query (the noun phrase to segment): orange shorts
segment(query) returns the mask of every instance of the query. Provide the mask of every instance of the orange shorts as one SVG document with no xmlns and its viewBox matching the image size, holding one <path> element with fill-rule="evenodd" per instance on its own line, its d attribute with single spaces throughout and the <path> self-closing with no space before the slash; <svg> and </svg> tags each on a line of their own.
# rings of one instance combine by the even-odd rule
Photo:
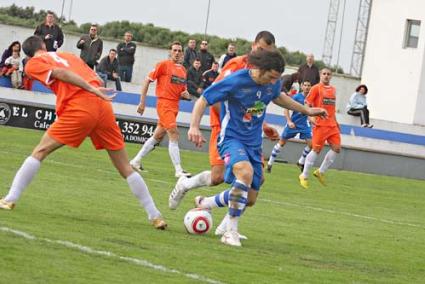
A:
<svg viewBox="0 0 425 284">
<path fill-rule="evenodd" d="M 313 127 L 312 135 L 313 133 L 312 142 L 312 146 L 314 150 L 320 150 L 324 147 L 326 140 L 329 144 L 336 145 L 340 145 L 341 143 L 340 131 L 338 127 L 336 126 L 330 126 L 332 127 L 324 126 L 315 126 L 316 127 Z"/>
<path fill-rule="evenodd" d="M 178 114 L 179 108 L 179 101 L 170 100 L 164 99 L 159 99 L 158 97 L 156 109 L 157 107 L 157 114 L 159 119 L 157 124 L 166 129 L 170 129 L 178 127 L 177 126 L 176 119 Z"/>
<path fill-rule="evenodd" d="M 70 99 L 66 105 L 61 114 L 53 124 L 48 128 L 47 132 L 52 138 L 60 143 L 73 147 L 78 147 L 84 141 L 86 137 L 90 137 L 92 142 L 96 149 L 119 150 L 124 148 L 125 146 L 122 134 L 116 122 L 111 103 L 94 96 L 87 96 L 85 95 Z"/>
<path fill-rule="evenodd" d="M 217 148 L 217 140 L 219 136 L 221 128 L 216 126 L 211 127 L 211 132 L 209 144 L 209 153 L 210 165 L 213 166 L 224 166 L 224 162 L 221 158 Z"/>
</svg>

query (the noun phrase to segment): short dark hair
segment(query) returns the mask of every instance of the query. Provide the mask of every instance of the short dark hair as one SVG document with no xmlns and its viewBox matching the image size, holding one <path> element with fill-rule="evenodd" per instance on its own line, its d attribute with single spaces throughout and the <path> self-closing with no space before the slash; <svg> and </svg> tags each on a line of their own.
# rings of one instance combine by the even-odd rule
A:
<svg viewBox="0 0 425 284">
<path fill-rule="evenodd" d="M 361 88 L 364 88 L 365 89 L 365 93 L 363 94 L 367 94 L 368 93 L 368 89 L 366 85 L 364 84 L 362 84 L 358 86 L 355 90 L 357 92 L 359 92 Z"/>
<path fill-rule="evenodd" d="M 261 70 L 268 71 L 274 70 L 280 73 L 283 73 L 285 68 L 285 61 L 281 54 L 278 50 L 269 51 L 263 50 L 256 50 L 258 51 L 251 52 L 248 56 L 248 64 L 252 65 Z"/>
<path fill-rule="evenodd" d="M 47 10 L 46 16 L 47 15 L 49 14 L 55 16 L 54 12 L 50 10 Z"/>
<path fill-rule="evenodd" d="M 113 52 L 117 53 L 117 50 L 113 48 L 109 50 L 109 52 L 113 51 Z"/>
<path fill-rule="evenodd" d="M 171 50 L 173 45 L 178 45 L 182 47 L 182 45 L 180 41 L 174 41 L 169 45 L 169 50 L 170 48 Z"/>
<path fill-rule="evenodd" d="M 96 27 L 97 29 L 98 25 L 96 24 L 91 24 L 90 27 Z"/>
<path fill-rule="evenodd" d="M 260 41 L 261 39 L 269 45 L 275 44 L 275 38 L 273 34 L 271 32 L 267 31 L 260 31 L 256 36 L 254 42 L 256 43 Z"/>
<path fill-rule="evenodd" d="M 35 53 L 39 50 L 42 50 L 44 45 L 44 41 L 38 36 L 34 36 L 36 35 L 28 37 L 22 44 L 22 49 L 27 56 L 29 57 L 33 57 Z"/>
</svg>

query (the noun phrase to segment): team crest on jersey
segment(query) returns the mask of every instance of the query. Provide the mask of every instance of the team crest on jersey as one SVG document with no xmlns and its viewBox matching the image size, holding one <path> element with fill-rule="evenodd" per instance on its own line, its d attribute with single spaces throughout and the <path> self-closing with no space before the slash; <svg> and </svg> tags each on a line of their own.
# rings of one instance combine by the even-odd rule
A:
<svg viewBox="0 0 425 284">
<path fill-rule="evenodd" d="M 266 94 L 269 95 L 271 95 L 273 93 L 273 89 L 270 87 L 269 86 L 266 90 Z"/>
<path fill-rule="evenodd" d="M 266 108 L 266 106 L 264 102 L 260 101 L 256 101 L 252 107 L 246 109 L 245 113 L 243 117 L 243 121 L 245 122 L 249 122 L 252 120 L 253 116 L 260 117 L 263 115 Z"/>
</svg>

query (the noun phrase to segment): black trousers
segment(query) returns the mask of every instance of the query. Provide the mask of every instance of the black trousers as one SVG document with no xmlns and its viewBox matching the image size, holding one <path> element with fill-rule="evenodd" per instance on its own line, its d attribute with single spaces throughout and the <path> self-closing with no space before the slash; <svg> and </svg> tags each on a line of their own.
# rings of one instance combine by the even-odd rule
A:
<svg viewBox="0 0 425 284">
<path fill-rule="evenodd" d="M 351 109 L 347 111 L 347 114 L 354 116 L 360 116 L 362 126 L 364 124 L 369 124 L 369 111 L 367 108 L 367 106 L 363 107 L 365 108 L 357 109 L 355 109 L 351 108 Z"/>
</svg>

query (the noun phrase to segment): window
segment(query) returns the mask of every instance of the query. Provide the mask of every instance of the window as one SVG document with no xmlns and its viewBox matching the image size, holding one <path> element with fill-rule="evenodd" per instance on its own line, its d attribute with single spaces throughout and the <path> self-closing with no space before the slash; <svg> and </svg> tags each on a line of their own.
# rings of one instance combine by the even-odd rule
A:
<svg viewBox="0 0 425 284">
<path fill-rule="evenodd" d="M 406 31 L 404 44 L 404 48 L 417 48 L 419 39 L 420 25 L 421 22 L 417 20 L 407 20 Z"/>
</svg>

